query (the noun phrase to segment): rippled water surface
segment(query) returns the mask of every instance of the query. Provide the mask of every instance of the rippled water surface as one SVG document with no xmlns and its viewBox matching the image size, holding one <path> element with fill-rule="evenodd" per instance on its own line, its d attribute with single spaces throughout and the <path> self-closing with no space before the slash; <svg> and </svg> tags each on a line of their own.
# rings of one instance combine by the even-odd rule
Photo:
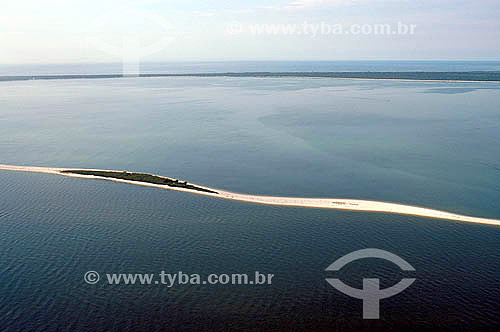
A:
<svg viewBox="0 0 500 332">
<path fill-rule="evenodd" d="M 0 330 L 85 330 L 216 329 L 355 329 L 380 330 L 422 327 L 493 329 L 499 324 L 500 232 L 498 227 L 396 215 L 255 205 L 117 183 L 35 174 L 0 171 Z M 134 78 L 124 79 L 0 82 L 0 163 L 26 165 L 136 170 L 160 174 L 231 191 L 274 195 L 357 198 L 398 202 L 500 219 L 500 84 L 405 82 L 318 79 L 266 78 Z M 179 285 L 169 288 L 162 285 L 87 285 L 82 278 L 89 269 L 104 273 L 137 273 L 182 272 L 206 275 L 213 273 L 274 273 L 273 285 Z M 345 296 L 326 283 L 325 278 L 336 276 L 354 287 L 362 287 L 362 278 L 379 277 L 384 288 L 407 276 L 418 278 L 412 286 L 399 295 L 381 301 L 381 320 L 361 320 L 362 301 Z M 327 265 L 353 250 L 374 247 L 394 252 L 414 266 L 417 272 L 402 272 L 390 262 L 368 259 L 351 263 L 338 273 L 325 272 Z"/>
</svg>

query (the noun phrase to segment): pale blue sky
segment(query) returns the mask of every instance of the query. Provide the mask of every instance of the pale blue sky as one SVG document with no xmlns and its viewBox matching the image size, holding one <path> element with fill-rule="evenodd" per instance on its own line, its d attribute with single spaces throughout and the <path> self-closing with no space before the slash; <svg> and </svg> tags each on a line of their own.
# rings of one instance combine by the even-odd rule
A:
<svg viewBox="0 0 500 332">
<path fill-rule="evenodd" d="M 142 45 L 153 45 L 159 40 L 166 41 L 158 47 L 154 47 L 140 61 L 213 60 L 345 60 L 424 59 L 500 59 L 500 1 L 496 0 L 285 0 L 252 1 L 236 0 L 227 1 L 92 0 L 0 0 L 0 36 L 2 43 L 0 63 L 62 63 L 85 62 L 115 62 L 120 60 L 121 54 L 117 49 L 121 47 L 124 39 L 134 35 Z M 311 24 L 342 24 L 348 27 L 353 24 L 390 24 L 394 26 L 399 22 L 417 25 L 414 35 L 297 35 L 270 34 L 254 35 L 248 33 L 228 34 L 228 26 L 237 22 L 244 27 L 257 24 L 295 24 L 300 27 L 305 21 Z M 98 45 L 112 46 L 113 50 Z"/>
</svg>

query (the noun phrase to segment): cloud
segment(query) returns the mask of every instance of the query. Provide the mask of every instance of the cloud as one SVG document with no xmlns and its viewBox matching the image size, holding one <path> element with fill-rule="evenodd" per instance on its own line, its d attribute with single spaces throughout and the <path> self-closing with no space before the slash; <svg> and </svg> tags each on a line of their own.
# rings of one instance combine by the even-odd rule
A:
<svg viewBox="0 0 500 332">
<path fill-rule="evenodd" d="M 355 0 L 296 0 L 296 1 L 288 3 L 285 7 L 292 8 L 298 8 L 296 9 L 308 8 L 326 5 L 340 5 L 354 3 L 357 1 Z"/>
<path fill-rule="evenodd" d="M 274 6 L 268 6 L 265 8 L 272 9 L 305 9 L 323 6 L 334 6 L 347 5 L 351 5 L 364 0 L 296 0 L 282 5 Z"/>
<path fill-rule="evenodd" d="M 193 14 L 194 16 L 199 17 L 211 17 L 216 15 L 216 12 L 214 11 L 194 11 Z"/>
</svg>

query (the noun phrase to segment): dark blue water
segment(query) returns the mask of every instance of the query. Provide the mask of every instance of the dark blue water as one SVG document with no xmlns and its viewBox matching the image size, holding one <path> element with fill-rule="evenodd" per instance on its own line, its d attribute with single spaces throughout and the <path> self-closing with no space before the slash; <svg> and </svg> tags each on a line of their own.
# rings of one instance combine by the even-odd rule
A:
<svg viewBox="0 0 500 332">
<path fill-rule="evenodd" d="M 497 227 L 406 216 L 254 205 L 129 185 L 37 174 L 0 171 L 0 328 L 7 331 L 32 330 L 220 330 L 227 329 L 296 330 L 395 330 L 430 327 L 452 330 L 493 330 L 499 325 L 500 231 Z M 0 163 L 26 165 L 122 169 L 151 172 L 233 191 L 278 195 L 322 197 L 347 197 L 401 202 L 485 217 L 500 218 L 500 84 L 488 83 L 431 83 L 272 78 L 141 78 L 131 79 L 3 82 L 0 91 Z M 89 269 L 103 273 L 137 273 L 182 272 L 199 274 L 264 272 L 276 274 L 272 285 L 179 285 L 169 288 L 162 285 L 87 285 L 82 278 Z M 410 276 L 418 280 L 401 294 L 381 301 L 381 320 L 362 320 L 362 301 L 345 296 L 326 283 L 325 278 L 337 277 L 359 289 L 363 278 L 379 277 L 384 288 Z M 416 272 L 402 272 L 392 263 L 371 259 L 352 263 L 338 273 L 324 271 L 329 264 L 351 251 L 372 247 L 387 250 L 402 257 L 415 267 Z"/>
</svg>

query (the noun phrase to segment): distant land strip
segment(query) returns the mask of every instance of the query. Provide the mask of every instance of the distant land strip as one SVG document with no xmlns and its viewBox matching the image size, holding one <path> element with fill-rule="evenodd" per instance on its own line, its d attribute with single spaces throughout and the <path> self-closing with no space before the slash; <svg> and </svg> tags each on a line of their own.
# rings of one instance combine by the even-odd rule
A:
<svg viewBox="0 0 500 332">
<path fill-rule="evenodd" d="M 129 77 L 142 77 L 146 78 L 163 77 L 202 77 L 265 78 L 331 78 L 354 79 L 395 80 L 423 81 L 464 82 L 491 82 L 500 83 L 500 71 L 478 71 L 456 72 L 423 72 L 418 71 L 414 72 L 234 72 L 212 73 L 144 73 L 139 75 L 105 74 L 81 74 L 59 75 L 39 75 L 9 76 L 0 76 L 0 82 L 15 81 L 38 80 L 54 80 L 77 79 L 107 79 Z"/>
<path fill-rule="evenodd" d="M 220 198 L 269 205 L 302 207 L 360 211 L 390 213 L 407 215 L 466 222 L 500 226 L 500 220 L 468 216 L 437 210 L 413 206 L 394 203 L 363 200 L 334 198 L 311 198 L 264 196 L 243 194 L 220 190 L 192 184 L 186 182 L 157 175 L 136 172 L 90 169 L 56 168 L 24 166 L 4 165 L 0 164 L 0 170 L 31 172 L 54 174 L 73 177 L 104 180 L 133 184 L 163 189 L 180 191 Z"/>
</svg>

